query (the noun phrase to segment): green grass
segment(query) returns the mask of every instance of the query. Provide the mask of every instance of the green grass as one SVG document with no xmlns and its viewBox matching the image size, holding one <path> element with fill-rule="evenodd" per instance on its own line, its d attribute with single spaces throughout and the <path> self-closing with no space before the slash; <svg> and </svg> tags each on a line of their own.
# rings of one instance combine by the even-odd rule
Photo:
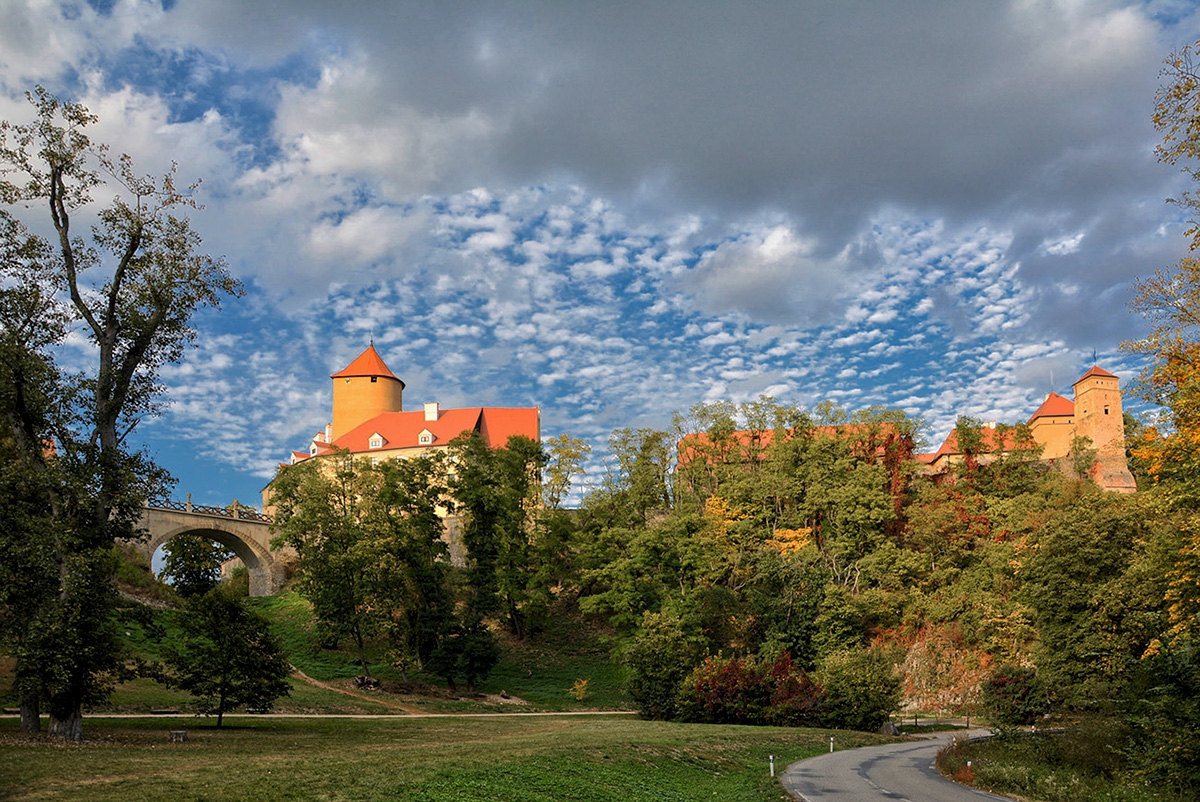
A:
<svg viewBox="0 0 1200 802">
<path fill-rule="evenodd" d="M 554 717 L 330 719 L 231 718 L 223 731 L 195 718 L 85 720 L 86 743 L 70 747 L 48 738 L 20 735 L 15 719 L 0 720 L 0 797 L 9 800 L 165 800 L 407 800 L 433 802 L 468 800 L 623 800 L 627 802 L 700 799 L 745 800 L 787 799 L 785 792 L 767 773 L 768 755 L 775 754 L 777 767 L 828 749 L 828 733 L 812 730 L 643 722 L 627 716 Z M 881 742 L 876 735 L 838 732 L 838 743 L 845 747 Z M 188 743 L 168 743 L 169 731 L 187 729 Z"/>
<path fill-rule="evenodd" d="M 501 635 L 502 660 L 477 687 L 477 694 L 497 696 L 503 692 L 528 704 L 497 704 L 469 696 L 460 688 L 460 694 L 398 694 L 393 701 L 430 712 L 630 710 L 633 704 L 623 689 L 626 669 L 610 660 L 610 648 L 600 633 L 575 616 L 557 614 L 537 637 L 524 642 Z M 294 591 L 285 591 L 274 596 L 251 599 L 249 604 L 272 620 L 276 634 L 281 637 L 292 664 L 314 679 L 341 687 L 361 672 L 356 656 L 345 650 L 322 648 L 315 634 L 309 604 Z M 399 682 L 403 676 L 382 659 L 383 649 L 378 645 L 368 649 L 368 661 L 372 675 L 390 683 Z M 416 684 L 444 688 L 445 682 L 439 677 L 410 671 L 408 679 Z M 570 692 L 577 680 L 588 679 L 586 698 L 578 701 Z M 282 699 L 280 709 L 285 709 L 287 701 Z"/>
<path fill-rule="evenodd" d="M 560 615 L 536 638 L 524 642 L 501 635 L 502 660 L 471 696 L 460 687 L 457 693 L 449 693 L 442 678 L 411 671 L 412 687 L 400 688 L 401 674 L 382 660 L 383 644 L 375 644 L 367 651 L 373 675 L 386 681 L 387 692 L 362 692 L 353 690 L 350 680 L 362 672 L 355 655 L 345 649 L 323 649 L 316 635 L 309 604 L 292 590 L 274 596 L 249 599 L 248 603 L 271 620 L 274 633 L 282 639 L 291 663 L 315 681 L 337 688 L 331 691 L 293 677 L 291 694 L 277 701 L 275 711 L 290 713 L 399 713 L 416 710 L 433 713 L 631 710 L 633 705 L 623 690 L 625 669 L 611 660 L 605 638 L 576 617 Z M 119 625 L 129 656 L 151 662 L 161 660 L 165 643 L 176 633 L 171 609 L 158 609 L 126 601 L 117 609 Z M 188 710 L 189 696 L 149 679 L 138 679 L 118 685 L 109 700 L 86 713 L 135 713 L 167 708 Z M 16 705 L 6 694 L 11 680 L 11 660 L 0 657 L 0 697 L 5 705 Z M 586 698 L 577 700 L 570 689 L 580 680 L 588 680 Z M 499 698 L 502 693 L 511 698 L 503 702 Z"/>
<path fill-rule="evenodd" d="M 1123 783 L 1117 770 L 1119 745 L 1104 731 L 1017 735 L 975 742 L 943 751 L 938 757 L 938 766 L 943 774 L 965 784 L 1038 802 L 1179 802 L 1180 798 L 1135 782 Z"/>
</svg>

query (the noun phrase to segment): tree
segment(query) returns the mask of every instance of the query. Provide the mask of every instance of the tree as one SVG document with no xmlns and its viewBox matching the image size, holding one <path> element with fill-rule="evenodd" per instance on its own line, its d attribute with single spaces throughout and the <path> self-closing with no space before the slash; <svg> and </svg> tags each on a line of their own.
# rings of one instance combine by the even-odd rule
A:
<svg viewBox="0 0 1200 802">
<path fill-rule="evenodd" d="M 106 146 L 91 142 L 85 129 L 97 120 L 83 105 L 61 100 L 40 87 L 27 95 L 36 112 L 33 123 L 0 122 L 0 225 L 4 271 L 23 288 L 6 297 L 5 332 L 5 418 L 18 461 L 38 480 L 20 489 L 45 510 L 27 531 L 6 533 L 7 537 L 38 539 L 42 546 L 22 572 L 41 593 L 21 596 L 14 617 L 25 629 L 15 634 L 23 720 L 32 726 L 40 703 L 48 703 L 51 731 L 73 741 L 82 739 L 82 704 L 105 695 L 104 675 L 118 664 L 111 622 L 113 538 L 130 538 L 145 498 L 163 491 L 168 477 L 145 454 L 130 450 L 128 438 L 140 420 L 158 411 L 157 371 L 165 364 L 179 360 L 196 335 L 190 321 L 195 310 L 242 291 L 221 260 L 199 253 L 200 240 L 181 211 L 196 207 L 193 187 L 177 188 L 174 169 L 159 180 L 137 174 L 129 156 L 110 157 Z M 94 348 L 95 368 L 81 375 L 67 375 L 53 363 L 52 350 L 74 329 Z M 46 205 L 55 236 L 53 244 L 26 229 L 12 208 Z M 88 236 L 72 229 L 73 217 L 86 214 L 96 218 Z M 102 186 L 114 195 L 108 205 L 97 208 L 92 195 Z"/>
<path fill-rule="evenodd" d="M 985 713 L 993 725 L 1007 727 L 1033 723 L 1045 710 L 1046 702 L 1036 670 L 1032 667 L 1001 664 L 981 685 L 982 699 Z"/>
<path fill-rule="evenodd" d="M 818 673 L 818 679 L 825 692 L 821 721 L 824 726 L 869 731 L 876 730 L 889 719 L 891 713 L 900 708 L 901 680 L 889 659 L 879 650 L 862 649 L 836 652 L 825 658 Z"/>
<path fill-rule="evenodd" d="M 447 465 L 443 455 L 435 453 L 373 465 L 342 452 L 281 469 L 270 489 L 278 541 L 293 544 L 299 555 L 299 591 L 309 600 L 321 629 L 335 640 L 353 639 L 363 674 L 370 676 L 367 643 L 378 635 L 389 639 L 392 661 L 403 671 L 408 664 L 424 665 L 458 623 L 448 573 L 450 568 L 441 512 L 451 505 L 447 497 Z"/>
<path fill-rule="evenodd" d="M 548 532 L 543 526 L 540 477 L 547 460 L 541 443 L 522 436 L 511 436 L 504 448 L 490 448 L 477 433 L 457 437 L 452 443 L 457 478 L 451 483 L 454 497 L 463 516 L 463 541 L 468 554 L 468 582 L 470 591 L 467 618 L 483 618 L 500 612 L 511 634 L 524 638 L 529 632 L 531 618 L 543 613 L 547 599 L 537 591 L 545 586 L 541 569 L 546 561 L 557 557 L 553 549 L 538 549 L 539 541 Z"/>
<path fill-rule="evenodd" d="M 557 509 L 569 491 L 574 477 L 581 476 L 585 473 L 583 465 L 591 451 L 591 446 L 581 439 L 572 437 L 564 433 L 547 441 L 547 456 L 543 488 L 543 495 L 546 506 Z"/>
<path fill-rule="evenodd" d="M 189 597 L 175 620 L 182 633 L 179 643 L 167 651 L 168 684 L 186 691 L 194 697 L 197 710 L 205 715 L 216 714 L 218 729 L 222 726 L 224 714 L 242 706 L 258 709 L 269 709 L 277 698 L 288 695 L 290 667 L 279 640 L 270 633 L 268 620 L 247 608 L 243 600 L 218 587 L 204 594 Z"/>
<path fill-rule="evenodd" d="M 450 586 L 450 563 L 441 511 L 449 508 L 446 463 L 441 454 L 428 454 L 408 459 L 385 461 L 371 469 L 376 475 L 372 487 L 375 492 L 365 507 L 367 530 L 373 535 L 366 552 L 372 557 L 369 592 L 372 607 L 384 620 L 379 628 L 392 644 L 393 662 L 401 666 L 414 662 L 420 667 L 425 664 L 456 621 L 455 602 Z"/>
<path fill-rule="evenodd" d="M 1200 168 L 1193 166 L 1200 157 L 1200 71 L 1196 59 L 1200 44 L 1198 42 L 1183 47 L 1170 55 L 1160 75 L 1168 79 L 1155 95 L 1152 121 L 1155 127 L 1164 137 L 1155 150 L 1161 162 L 1177 166 L 1194 180 L 1200 180 Z M 1189 191 L 1170 201 L 1182 205 L 1195 215 L 1200 206 L 1200 199 Z M 1192 225 L 1185 233 L 1191 240 L 1191 250 L 1200 249 L 1200 223 L 1193 219 Z"/>
<path fill-rule="evenodd" d="M 176 536 L 163 545 L 164 559 L 162 575 L 167 578 L 178 593 L 185 597 L 205 594 L 220 582 L 221 564 L 236 556 L 233 552 L 221 545 L 203 536 L 189 533 L 185 533 Z"/>
<path fill-rule="evenodd" d="M 347 637 L 353 640 L 363 675 L 370 676 L 365 644 L 382 623 L 370 604 L 370 571 L 377 558 L 362 521 L 368 510 L 370 486 L 362 467 L 343 451 L 323 458 L 281 468 L 271 487 L 271 502 L 275 509 L 274 521 L 279 541 L 292 545 L 300 555 L 297 573 L 299 591 L 311 604 L 319 626 L 335 642 Z"/>
<path fill-rule="evenodd" d="M 646 719 L 669 720 L 675 717 L 677 697 L 681 684 L 704 654 L 700 639 L 685 634 L 681 620 L 671 615 L 647 612 L 643 618 L 642 629 L 625 653 L 624 661 L 629 670 L 627 690 L 638 705 L 640 715 Z"/>
</svg>

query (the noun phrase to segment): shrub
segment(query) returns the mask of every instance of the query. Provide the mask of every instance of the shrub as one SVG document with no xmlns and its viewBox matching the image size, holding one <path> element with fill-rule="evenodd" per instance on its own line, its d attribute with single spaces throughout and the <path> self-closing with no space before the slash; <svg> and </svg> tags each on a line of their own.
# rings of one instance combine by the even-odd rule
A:
<svg viewBox="0 0 1200 802">
<path fill-rule="evenodd" d="M 901 678 L 886 655 L 875 648 L 837 651 L 824 659 L 818 675 L 825 693 L 819 716 L 820 723 L 825 727 L 873 731 L 878 729 L 899 706 L 901 695 Z"/>
<path fill-rule="evenodd" d="M 822 700 L 822 689 L 801 671 L 795 668 L 787 652 L 770 664 L 750 658 L 709 658 L 701 665 L 695 668 L 682 685 L 677 703 L 679 718 L 690 721 L 742 724 L 771 724 L 783 726 L 811 725 Z"/>
<path fill-rule="evenodd" d="M 680 618 L 668 614 L 646 612 L 643 617 L 642 629 L 625 653 L 624 660 L 630 673 L 625 687 L 638 705 L 641 716 L 648 719 L 669 720 L 676 716 L 676 696 L 681 683 L 693 666 L 700 653 L 698 642 L 685 636 Z"/>
<path fill-rule="evenodd" d="M 982 700 L 985 712 L 992 723 L 999 726 L 1013 726 L 1032 723 L 1044 710 L 1044 697 L 1034 668 L 1004 664 L 999 666 L 982 685 Z"/>
<path fill-rule="evenodd" d="M 760 724 L 765 721 L 766 711 L 771 704 L 772 690 L 769 676 L 751 659 L 710 657 L 694 669 L 681 688 L 677 707 L 682 719 L 690 721 L 701 721 L 713 723 Z"/>
</svg>

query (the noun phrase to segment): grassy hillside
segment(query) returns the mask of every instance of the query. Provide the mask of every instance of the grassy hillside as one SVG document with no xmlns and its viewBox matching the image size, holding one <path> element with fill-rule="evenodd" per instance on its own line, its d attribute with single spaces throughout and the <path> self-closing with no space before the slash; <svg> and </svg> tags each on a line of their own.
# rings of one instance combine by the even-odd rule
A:
<svg viewBox="0 0 1200 802">
<path fill-rule="evenodd" d="M 622 689 L 624 669 L 611 660 L 602 634 L 566 607 L 551 620 L 550 628 L 525 642 L 501 636 L 502 660 L 472 694 L 449 692 L 440 678 L 411 671 L 406 679 L 383 660 L 382 643 L 369 650 L 372 674 L 384 682 L 382 690 L 365 691 L 354 688 L 351 680 L 361 672 L 356 656 L 347 650 L 323 648 L 315 633 L 309 604 L 292 590 L 274 596 L 249 599 L 249 605 L 269 618 L 299 674 L 291 679 L 291 694 L 277 702 L 275 710 L 288 713 L 376 713 L 520 711 L 629 710 L 632 705 Z M 161 659 L 164 646 L 173 637 L 172 608 L 179 600 L 171 588 L 157 581 L 136 554 L 128 553 L 118 575 L 123 598 L 117 614 L 129 658 L 152 662 Z M 109 701 L 91 712 L 140 713 L 178 708 L 185 710 L 190 697 L 150 679 L 137 679 L 118 685 Z M 17 703 L 6 694 L 11 681 L 12 660 L 0 659 L 0 698 L 9 708 Z"/>
<path fill-rule="evenodd" d="M 565 608 L 561 615 L 555 616 L 549 629 L 524 642 L 501 636 L 502 658 L 486 680 L 480 682 L 475 695 L 448 692 L 441 678 L 411 671 L 406 679 L 383 659 L 382 645 L 369 651 L 371 674 L 384 682 L 381 697 L 430 712 L 462 712 L 491 709 L 532 711 L 629 710 L 631 703 L 622 690 L 625 669 L 613 662 L 602 634 Z M 251 599 L 252 606 L 272 620 L 276 631 L 282 638 L 293 665 L 311 679 L 348 691 L 353 677 L 361 673 L 356 656 L 347 650 L 322 648 L 313 630 L 313 621 L 306 601 L 291 590 L 274 596 Z M 572 692 L 578 680 L 587 680 L 585 698 L 578 700 Z M 291 703 L 282 699 L 280 709 L 284 709 Z"/>
</svg>

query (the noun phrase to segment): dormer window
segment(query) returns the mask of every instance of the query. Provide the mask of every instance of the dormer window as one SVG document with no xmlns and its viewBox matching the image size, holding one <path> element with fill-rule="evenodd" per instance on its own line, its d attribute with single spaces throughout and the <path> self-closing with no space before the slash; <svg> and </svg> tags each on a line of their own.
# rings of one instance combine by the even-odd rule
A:
<svg viewBox="0 0 1200 802">
<path fill-rule="evenodd" d="M 383 447 L 387 441 L 379 434 L 375 433 L 369 438 L 368 445 L 370 449 L 378 449 Z"/>
<path fill-rule="evenodd" d="M 418 441 L 420 445 L 431 445 L 434 441 L 434 434 L 427 429 L 423 429 L 418 436 Z"/>
</svg>

